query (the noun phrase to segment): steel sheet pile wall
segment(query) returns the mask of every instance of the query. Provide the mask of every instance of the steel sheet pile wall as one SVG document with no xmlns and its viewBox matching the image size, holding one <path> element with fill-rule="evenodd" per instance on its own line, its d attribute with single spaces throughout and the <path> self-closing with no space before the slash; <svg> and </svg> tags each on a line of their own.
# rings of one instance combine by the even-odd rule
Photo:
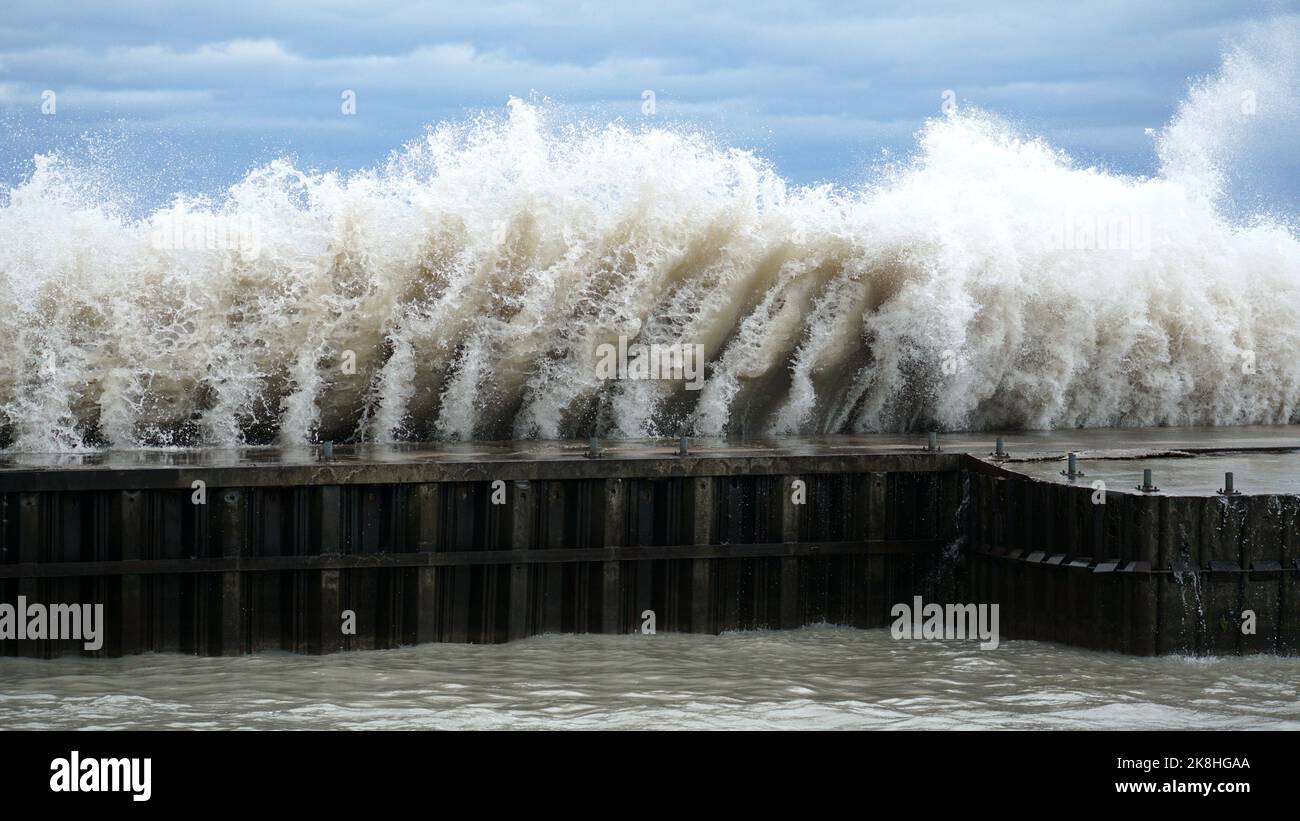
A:
<svg viewBox="0 0 1300 821">
<path fill-rule="evenodd" d="M 1299 653 L 1300 642 L 1300 497 L 1279 495 L 1186 497 L 1109 491 L 1100 504 L 1091 486 L 1040 481 L 1006 471 L 981 470 L 972 477 L 972 548 L 968 561 L 972 598 L 1001 604 L 1001 629 L 1005 637 L 1052 640 L 1090 648 L 1145 655 L 1176 653 L 1184 654 Z"/>
<path fill-rule="evenodd" d="M 944 452 L 748 458 L 684 458 L 396 465 L 372 463 L 104 472 L 53 472 L 0 476 L 0 602 L 101 603 L 109 625 L 101 656 L 153 651 L 218 654 L 281 650 L 318 653 L 432 642 L 499 642 L 545 632 L 633 632 L 653 620 L 656 630 L 706 632 L 829 623 L 885 628 L 892 607 L 921 595 L 928 603 L 999 603 L 1001 638 L 1034 638 L 1135 654 L 1300 652 L 1300 503 L 1296 496 L 1187 497 L 1110 491 L 1098 504 L 1091 486 L 1036 480 L 972 456 Z M 0 653 L 50 656 L 83 651 L 79 641 L 0 641 Z M 191 481 L 200 475 L 210 481 L 203 504 L 195 504 Z M 355 633 L 342 629 L 348 612 L 355 616 Z"/>
<path fill-rule="evenodd" d="M 467 480 L 377 482 L 332 483 L 319 477 L 289 484 L 269 475 L 245 486 L 209 487 L 205 504 L 193 504 L 189 472 L 163 478 L 170 487 L 105 488 L 103 481 L 0 494 L 0 602 L 103 603 L 109 627 L 102 656 L 157 651 L 216 655 L 275 650 L 316 653 L 430 642 L 499 642 L 545 632 L 632 632 L 652 610 L 657 630 L 706 632 L 825 623 L 886 626 L 891 605 L 914 594 L 952 596 L 957 583 L 939 549 L 956 538 L 962 481 L 955 456 L 838 461 L 830 472 L 763 473 L 764 466 L 696 460 L 611 467 L 603 477 L 598 460 L 533 478 L 517 465 L 498 483 L 485 468 Z M 79 641 L 0 641 L 2 653 L 47 656 L 84 652 Z M 356 634 L 341 630 L 344 611 L 355 613 Z M 795 483 L 804 481 L 802 505 Z"/>
</svg>

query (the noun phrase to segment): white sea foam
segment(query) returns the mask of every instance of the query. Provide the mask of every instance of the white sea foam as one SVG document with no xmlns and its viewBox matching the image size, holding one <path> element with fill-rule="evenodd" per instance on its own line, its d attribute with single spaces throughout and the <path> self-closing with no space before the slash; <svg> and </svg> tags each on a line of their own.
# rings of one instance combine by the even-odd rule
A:
<svg viewBox="0 0 1300 821">
<path fill-rule="evenodd" d="M 967 109 L 923 124 L 914 156 L 859 188 L 795 187 L 755 155 L 682 130 L 557 126 L 546 107 L 512 100 L 504 116 L 439 125 L 379 168 L 346 175 L 305 173 L 284 160 L 256 169 L 218 201 L 184 199 L 142 220 L 125 218 L 79 168 L 56 156 L 37 157 L 31 176 L 0 199 L 0 442 L 14 450 L 57 451 L 90 447 L 335 439 L 476 438 L 811 432 L 1131 425 L 1300 422 L 1300 255 L 1290 202 L 1247 217 L 1224 206 L 1228 180 L 1250 131 L 1297 111 L 1295 26 L 1278 25 L 1251 48 L 1230 51 L 1220 75 L 1198 82 L 1154 144 L 1161 170 L 1141 178 L 1085 166 L 986 113 Z M 607 380 L 597 370 L 597 349 L 622 337 L 646 345 L 702 345 L 708 365 L 702 391 L 671 380 Z"/>
</svg>

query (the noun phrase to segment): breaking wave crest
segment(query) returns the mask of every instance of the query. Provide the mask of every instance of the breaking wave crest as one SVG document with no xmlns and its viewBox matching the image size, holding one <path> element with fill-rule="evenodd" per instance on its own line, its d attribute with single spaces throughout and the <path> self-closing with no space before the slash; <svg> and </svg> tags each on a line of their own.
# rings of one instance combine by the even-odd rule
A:
<svg viewBox="0 0 1300 821">
<path fill-rule="evenodd" d="M 0 445 L 25 450 L 344 440 L 800 433 L 1131 425 L 1300 422 L 1300 246 L 1289 213 L 1229 217 L 1223 203 L 1234 133 L 1281 99 L 1296 109 L 1294 47 L 1265 59 L 1233 51 L 1220 75 L 1197 84 L 1156 141 L 1161 171 L 1141 178 L 1088 166 L 980 111 L 962 110 L 924 124 L 913 156 L 860 187 L 792 186 L 758 156 L 683 130 L 557 126 L 547 107 L 513 100 L 503 116 L 439 125 L 378 168 L 349 174 L 306 173 L 281 160 L 254 170 L 219 200 L 183 198 L 141 220 L 120 215 L 81 170 L 56 156 L 39 156 L 31 176 L 0 199 Z M 701 345 L 708 364 L 702 390 L 687 390 L 681 381 L 604 379 L 597 367 L 598 345 L 630 343 Z M 1243 88 L 1258 96 L 1260 112 L 1246 113 Z"/>
</svg>

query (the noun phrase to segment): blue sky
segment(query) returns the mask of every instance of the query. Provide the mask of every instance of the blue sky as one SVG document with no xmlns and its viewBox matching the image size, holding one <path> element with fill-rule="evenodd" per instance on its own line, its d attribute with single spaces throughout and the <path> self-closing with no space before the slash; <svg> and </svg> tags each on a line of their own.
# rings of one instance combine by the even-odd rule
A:
<svg viewBox="0 0 1300 821">
<path fill-rule="evenodd" d="M 944 90 L 1048 139 L 1080 160 L 1140 174 L 1155 170 L 1151 139 L 1143 131 L 1166 123 L 1191 78 L 1214 72 L 1224 45 L 1258 19 L 1297 12 L 1297 3 L 1264 2 L 920 3 L 690 3 L 665 0 L 649 3 L 460 2 L 456 3 L 278 2 L 239 0 L 208 4 L 65 2 L 10 0 L 0 23 L 0 122 L 5 130 L 0 178 L 10 183 L 30 172 L 33 153 L 55 149 L 117 167 L 145 200 L 176 190 L 210 191 L 234 182 L 251 166 L 287 153 L 312 169 L 357 168 L 375 163 L 437 121 L 502 110 L 508 97 L 542 95 L 564 116 L 699 125 L 729 144 L 755 149 L 795 182 L 860 180 L 883 150 L 906 154 L 923 119 L 938 115 Z M 356 116 L 341 114 L 342 91 L 356 92 Z M 42 91 L 57 93 L 57 113 L 41 115 Z M 654 90 L 657 106 L 652 119 L 642 114 L 642 94 Z"/>
</svg>

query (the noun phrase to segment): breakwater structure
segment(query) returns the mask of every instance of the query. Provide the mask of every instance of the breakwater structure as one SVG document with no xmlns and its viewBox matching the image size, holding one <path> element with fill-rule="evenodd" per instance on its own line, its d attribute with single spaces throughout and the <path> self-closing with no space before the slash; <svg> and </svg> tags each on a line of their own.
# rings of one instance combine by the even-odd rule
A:
<svg viewBox="0 0 1300 821">
<path fill-rule="evenodd" d="M 0 654 L 46 657 L 77 653 L 112 656 L 154 651 L 217 655 L 275 650 L 318 653 L 432 642 L 499 642 L 550 632 L 719 631 L 792 628 L 820 622 L 886 628 L 898 602 L 998 603 L 1002 639 L 1030 638 L 1134 654 L 1300 653 L 1300 430 L 1288 427 L 1208 429 L 1084 430 L 996 435 L 782 437 L 741 441 L 535 442 L 111 452 L 54 456 L 6 454 L 0 458 L 0 602 L 102 603 L 107 623 L 104 646 L 92 652 L 73 639 L 0 640 Z"/>
</svg>

